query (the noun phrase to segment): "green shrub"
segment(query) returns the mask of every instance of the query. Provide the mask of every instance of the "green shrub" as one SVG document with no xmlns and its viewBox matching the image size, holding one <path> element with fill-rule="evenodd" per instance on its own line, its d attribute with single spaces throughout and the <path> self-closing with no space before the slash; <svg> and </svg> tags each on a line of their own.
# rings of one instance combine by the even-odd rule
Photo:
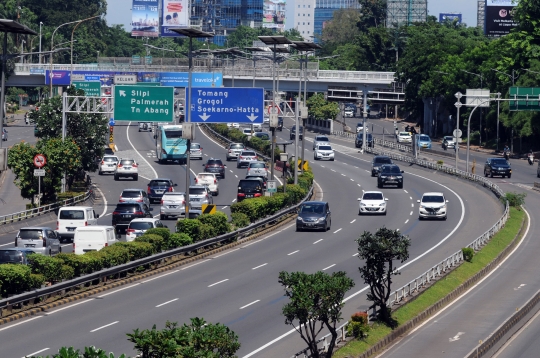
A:
<svg viewBox="0 0 540 358">
<path fill-rule="evenodd" d="M 142 258 L 147 257 L 152 255 L 154 251 L 154 246 L 148 242 L 143 242 L 133 241 L 131 242 L 117 242 L 112 246 L 120 246 L 128 249 L 129 253 L 129 260 L 132 261 Z"/>
<path fill-rule="evenodd" d="M 147 242 L 151 244 L 152 244 L 154 253 L 157 253 L 162 251 L 165 242 L 163 238 L 163 237 L 160 236 L 155 234 L 146 234 L 146 233 L 143 235 L 138 237 L 133 241 L 138 242 Z"/>
<path fill-rule="evenodd" d="M 189 245 L 193 243 L 193 239 L 186 234 L 182 233 L 174 233 L 170 235 L 169 242 L 171 246 L 170 248 L 175 248 Z"/>
<path fill-rule="evenodd" d="M 215 234 L 216 232 L 215 230 L 211 225 L 207 224 L 201 224 L 199 228 L 199 234 L 197 240 L 194 242 L 205 240 L 216 236 Z"/>
<path fill-rule="evenodd" d="M 370 328 L 368 322 L 368 314 L 365 312 L 357 312 L 351 316 L 351 318 L 347 327 L 347 335 L 352 336 L 358 339 L 365 338 L 369 334 L 367 334 Z"/>
<path fill-rule="evenodd" d="M 41 274 L 44 276 L 45 280 L 52 283 L 61 281 L 63 279 L 62 274 L 62 266 L 64 265 L 64 261 L 58 258 L 54 257 L 47 256 L 39 254 L 32 254 L 28 256 L 29 266 L 33 274 Z"/>
<path fill-rule="evenodd" d="M 249 217 L 244 213 L 240 212 L 233 212 L 235 213 L 231 213 L 231 224 L 236 228 L 240 228 L 248 226 L 250 223 Z"/>
<path fill-rule="evenodd" d="M 45 283 L 45 279 L 43 275 L 39 274 L 30 274 L 29 280 L 28 283 L 28 289 L 35 289 L 39 288 Z"/>
<path fill-rule="evenodd" d="M 286 188 L 287 199 L 287 205 L 293 205 L 299 202 L 306 196 L 307 192 L 307 190 L 303 188 L 299 185 L 292 184 L 288 184 Z"/>
<path fill-rule="evenodd" d="M 215 232 L 213 236 L 218 236 L 230 232 L 230 227 L 228 223 L 228 218 L 226 214 L 217 210 L 215 214 L 206 214 L 200 215 L 197 219 L 203 224 L 209 225 L 213 228 Z"/>
<path fill-rule="evenodd" d="M 145 234 L 156 234 L 160 236 L 164 239 L 165 243 L 167 243 L 169 239 L 170 234 L 170 230 L 169 229 L 165 227 L 166 228 L 153 228 L 146 231 Z"/>
<path fill-rule="evenodd" d="M 25 265 L 4 264 L 0 264 L 0 293 L 2 297 L 6 297 L 11 294 L 16 294 L 24 292 L 31 288 L 32 281 L 31 276 L 31 268 Z"/>
<path fill-rule="evenodd" d="M 199 220 L 195 219 L 184 219 L 182 220 L 178 220 L 176 227 L 176 232 L 178 233 L 182 233 L 186 234 L 193 239 L 194 242 L 198 241 L 199 235 L 199 228 L 202 223 Z"/>
<path fill-rule="evenodd" d="M 112 267 L 120 265 L 126 263 L 130 261 L 130 254 L 129 249 L 121 246 L 115 245 L 110 245 L 112 246 L 107 246 L 101 249 L 100 251 L 104 258 L 106 267 Z"/>
<path fill-rule="evenodd" d="M 61 266 L 61 279 L 68 280 L 72 279 L 74 277 L 75 273 L 74 268 L 65 264 Z"/>
<path fill-rule="evenodd" d="M 508 201 L 510 206 L 515 207 L 518 209 L 524 204 L 525 200 L 525 197 L 528 195 L 525 193 L 507 192 L 502 196 L 501 195 L 500 199 L 505 205 L 506 201 Z"/>
<path fill-rule="evenodd" d="M 443 160 L 437 160 L 437 165 L 441 166 L 445 163 L 444 162 Z"/>
<path fill-rule="evenodd" d="M 473 257 L 475 253 L 473 249 L 468 247 L 466 248 L 462 248 L 463 256 L 464 256 L 464 260 L 468 262 L 472 262 Z"/>
<path fill-rule="evenodd" d="M 92 259 L 86 255 L 77 255 L 73 253 L 60 253 L 55 257 L 62 260 L 64 264 L 70 266 L 73 270 L 75 278 L 81 275 L 81 274 L 85 274 L 93 272 L 93 268 L 91 264 Z"/>
<path fill-rule="evenodd" d="M 89 251 L 81 256 L 85 256 L 88 263 L 88 267 L 89 273 L 102 270 L 105 266 L 105 259 L 103 255 L 98 251 Z"/>
</svg>

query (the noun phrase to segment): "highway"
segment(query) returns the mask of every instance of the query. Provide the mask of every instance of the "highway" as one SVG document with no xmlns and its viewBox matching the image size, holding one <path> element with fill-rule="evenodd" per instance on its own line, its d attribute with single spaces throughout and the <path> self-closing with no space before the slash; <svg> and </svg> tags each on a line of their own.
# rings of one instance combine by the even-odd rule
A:
<svg viewBox="0 0 540 358">
<path fill-rule="evenodd" d="M 389 200 L 388 216 L 358 216 L 358 198 L 362 190 L 376 190 L 376 179 L 369 176 L 371 156 L 361 154 L 348 142 L 332 138 L 337 152 L 335 162 L 315 162 L 312 166 L 319 189 L 319 199 L 328 200 L 332 211 L 332 228 L 328 233 L 295 232 L 294 226 L 289 225 L 256 240 L 155 277 L 58 308 L 37 316 L 0 327 L 0 338 L 5 356 L 25 356 L 41 350 L 43 355 L 52 354 L 65 345 L 79 347 L 94 345 L 109 351 L 134 355 L 133 346 L 124 335 L 136 328 L 150 328 L 155 323 L 162 329 L 166 320 L 186 322 L 192 317 L 204 317 L 207 321 L 224 323 L 238 334 L 242 345 L 238 356 L 271 357 L 288 357 L 306 346 L 297 333 L 291 333 L 291 327 L 284 324 L 281 308 L 285 302 L 282 288 L 277 281 L 279 271 L 346 271 L 356 284 L 349 294 L 343 315 L 345 319 L 354 312 L 368 307 L 364 292 L 364 285 L 357 271 L 362 262 L 355 257 L 356 245 L 354 241 L 364 230 L 374 231 L 383 226 L 400 230 L 412 239 L 410 258 L 404 265 L 401 275 L 395 277 L 395 289 L 406 283 L 470 242 L 489 228 L 502 215 L 502 208 L 493 195 L 473 184 L 420 168 L 401 165 L 405 173 L 405 189 L 388 188 L 382 189 Z M 109 225 L 111 214 L 122 188 L 144 188 L 147 180 L 156 177 L 168 177 L 178 183 L 178 192 L 184 187 L 185 167 L 177 164 L 159 165 L 153 153 L 155 147 L 151 133 L 139 133 L 135 125 L 116 125 L 115 133 L 118 155 L 135 158 L 140 164 L 138 183 L 125 180 L 115 182 L 111 176 L 91 175 L 106 199 L 94 208 L 102 215 L 98 223 Z M 418 221 L 416 200 L 426 191 L 442 191 L 449 200 L 449 216 L 447 221 Z M 220 195 L 213 199 L 226 213 L 236 195 L 236 179 L 244 177 L 245 169 L 236 169 L 234 162 L 229 162 L 226 180 L 220 180 Z M 196 141 L 202 144 L 206 157 L 224 158 L 226 151 L 198 131 Z M 13 243 L 13 235 L 0 235 L 0 245 Z M 312 134 L 307 134 L 306 148 L 311 148 Z M 288 141 L 288 129 L 278 135 Z M 306 149 L 306 157 L 311 160 L 313 153 Z M 175 222 L 169 219 L 166 224 L 172 228 Z M 159 205 L 153 205 L 155 214 L 159 213 Z M 196 172 L 196 161 L 192 166 Z"/>
</svg>

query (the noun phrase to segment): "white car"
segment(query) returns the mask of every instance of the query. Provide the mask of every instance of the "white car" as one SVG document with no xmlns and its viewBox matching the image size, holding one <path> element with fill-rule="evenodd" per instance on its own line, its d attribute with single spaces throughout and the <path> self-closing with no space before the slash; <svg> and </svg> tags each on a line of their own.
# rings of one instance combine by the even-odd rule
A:
<svg viewBox="0 0 540 358">
<path fill-rule="evenodd" d="M 190 159 L 198 159 L 202 160 L 203 158 L 203 150 L 202 146 L 198 143 L 191 143 L 190 146 Z"/>
<path fill-rule="evenodd" d="M 138 178 L 138 164 L 132 159 L 126 159 L 122 158 L 119 162 L 114 173 L 114 179 L 117 180 L 121 177 L 130 177 L 137 182 Z"/>
<path fill-rule="evenodd" d="M 166 220 L 169 216 L 173 216 L 177 217 L 185 215 L 185 192 L 165 192 L 161 200 L 160 217 L 161 220 Z"/>
<path fill-rule="evenodd" d="M 335 154 L 333 149 L 330 145 L 320 144 L 315 148 L 314 155 L 314 160 L 327 160 L 334 161 L 335 157 Z"/>
<path fill-rule="evenodd" d="M 410 132 L 399 132 L 397 136 L 397 141 L 400 143 L 411 143 L 412 141 L 412 137 Z"/>
<path fill-rule="evenodd" d="M 269 124 L 270 122 L 270 118 L 268 116 L 264 116 L 263 119 L 263 124 Z"/>
<path fill-rule="evenodd" d="M 359 122 L 361 123 L 357 123 L 356 130 L 357 133 L 362 132 L 364 128 L 363 123 L 364 122 Z M 370 129 L 366 127 L 366 134 L 369 130 Z"/>
<path fill-rule="evenodd" d="M 317 146 L 317 145 L 321 144 L 328 145 L 330 142 L 329 138 L 327 136 L 323 135 L 317 135 L 314 139 L 313 144 L 313 148 L 311 149 L 315 150 Z"/>
<path fill-rule="evenodd" d="M 198 185 L 204 185 L 209 187 L 211 194 L 215 196 L 219 195 L 219 186 L 216 174 L 212 173 L 204 172 L 203 173 L 199 173 L 195 178 L 195 183 Z"/>
<path fill-rule="evenodd" d="M 253 126 L 254 133 L 255 132 L 262 132 L 262 125 L 258 123 L 254 123 Z"/>
<path fill-rule="evenodd" d="M 353 118 L 354 116 L 354 111 L 352 109 L 348 109 L 344 111 L 344 117 L 347 118 Z"/>
<path fill-rule="evenodd" d="M 382 192 L 378 191 L 367 191 L 363 193 L 362 198 L 358 198 L 359 204 L 359 215 L 366 214 L 381 214 L 386 215 L 387 211 L 387 204 L 388 198 L 385 198 Z"/>
<path fill-rule="evenodd" d="M 439 192 L 428 192 L 423 194 L 421 200 L 416 200 L 419 204 L 419 219 L 430 218 L 439 218 L 445 220 L 447 219 L 447 206 L 448 200 L 446 200 L 443 193 Z"/>
<path fill-rule="evenodd" d="M 268 177 L 268 169 L 266 163 L 262 161 L 256 161 L 248 163 L 247 169 L 246 176 L 250 176 Z"/>
<path fill-rule="evenodd" d="M 238 123 L 232 123 L 232 127 L 236 129 L 239 129 L 240 128 L 240 124 Z"/>
<path fill-rule="evenodd" d="M 159 219 L 153 218 L 136 218 L 131 221 L 127 229 L 126 234 L 126 241 L 134 241 L 136 237 L 143 235 L 147 230 L 154 228 L 160 228 L 165 226 Z"/>
<path fill-rule="evenodd" d="M 251 128 L 243 128 L 242 131 L 243 134 L 247 136 L 251 136 L 252 134 Z"/>
<path fill-rule="evenodd" d="M 119 162 L 119 160 L 117 156 L 105 155 L 102 159 L 99 165 L 98 172 L 99 176 L 105 173 L 114 173 Z"/>
</svg>

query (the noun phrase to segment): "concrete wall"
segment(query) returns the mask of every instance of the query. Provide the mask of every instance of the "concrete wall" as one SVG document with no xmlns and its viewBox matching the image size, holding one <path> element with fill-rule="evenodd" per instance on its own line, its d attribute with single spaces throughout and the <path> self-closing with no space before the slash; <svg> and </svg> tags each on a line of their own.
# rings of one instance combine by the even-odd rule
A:
<svg viewBox="0 0 540 358">
<path fill-rule="evenodd" d="M 334 120 L 317 120 L 312 118 L 308 118 L 307 120 L 306 118 L 306 124 L 305 129 L 308 130 L 315 132 L 327 134 L 331 134 L 333 131 Z"/>
</svg>

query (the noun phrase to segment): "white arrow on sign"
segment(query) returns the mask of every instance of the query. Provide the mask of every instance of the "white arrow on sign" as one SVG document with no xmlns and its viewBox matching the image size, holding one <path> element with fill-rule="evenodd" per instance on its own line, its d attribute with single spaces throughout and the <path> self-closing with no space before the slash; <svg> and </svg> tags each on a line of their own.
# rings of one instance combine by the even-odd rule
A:
<svg viewBox="0 0 540 358">
<path fill-rule="evenodd" d="M 119 92 L 120 96 L 125 97 L 126 97 L 126 92 L 123 90 L 119 90 Z"/>
<path fill-rule="evenodd" d="M 252 123 L 256 118 L 257 120 L 258 116 L 255 116 L 253 113 L 249 116 L 246 117 L 251 120 Z"/>
<path fill-rule="evenodd" d="M 205 113 L 203 115 L 199 115 L 200 118 L 204 121 L 205 121 L 209 118 L 211 117 Z"/>
</svg>

